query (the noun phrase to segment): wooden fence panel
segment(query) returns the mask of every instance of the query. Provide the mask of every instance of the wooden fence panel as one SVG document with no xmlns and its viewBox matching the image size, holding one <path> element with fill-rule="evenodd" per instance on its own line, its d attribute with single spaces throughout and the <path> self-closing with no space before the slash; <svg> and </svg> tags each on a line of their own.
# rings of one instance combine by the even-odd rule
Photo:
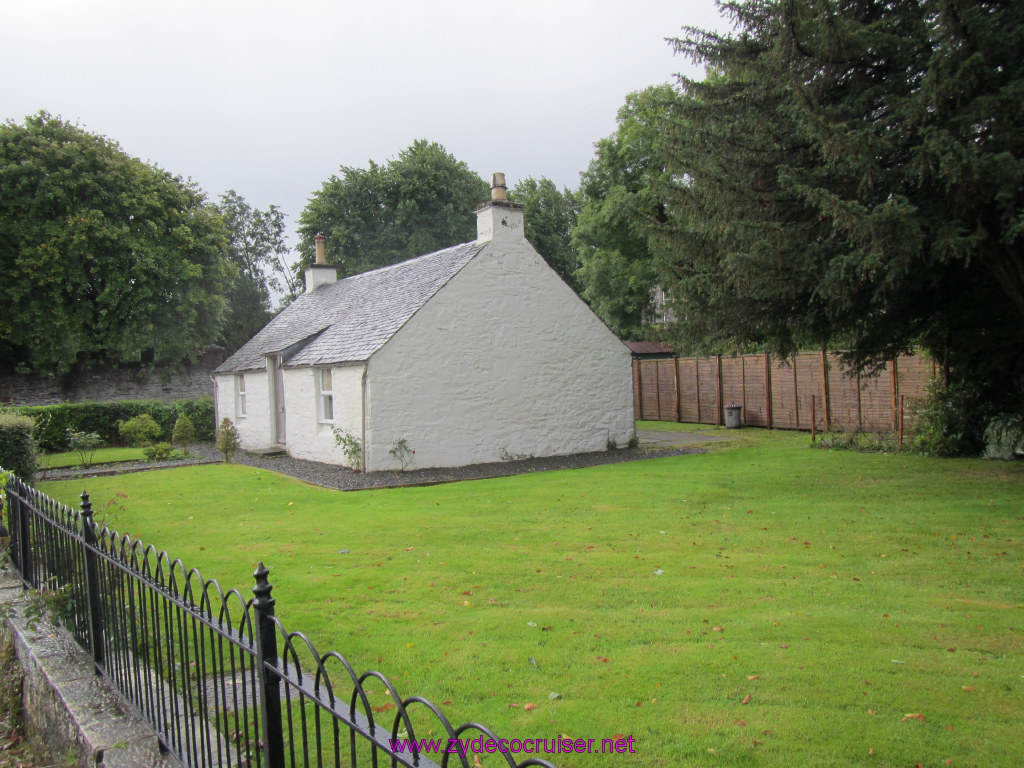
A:
<svg viewBox="0 0 1024 768">
<path fill-rule="evenodd" d="M 722 357 L 721 361 L 722 371 L 722 406 L 733 404 L 744 404 L 744 390 L 743 359 L 739 357 Z"/>
<path fill-rule="evenodd" d="M 788 361 L 775 361 L 763 354 L 732 357 L 680 358 L 634 362 L 634 407 L 639 418 L 692 423 L 723 424 L 724 405 L 735 402 L 743 405 L 743 423 L 752 426 L 811 430 L 812 399 L 816 429 L 886 432 L 898 429 L 900 394 L 905 398 L 904 425 L 912 424 L 914 407 L 926 395 L 928 383 L 935 374 L 935 364 L 929 357 L 904 356 L 872 377 L 849 374 L 842 369 L 839 354 L 803 353 Z"/>
<path fill-rule="evenodd" d="M 796 429 L 798 424 L 798 409 L 795 370 L 791 361 L 771 361 L 769 370 L 771 381 L 770 385 L 772 420 L 771 426 L 777 428 Z"/>
<path fill-rule="evenodd" d="M 797 428 L 811 431 L 813 414 L 815 429 L 823 429 L 825 424 L 824 415 L 824 393 L 822 383 L 821 365 L 820 354 L 812 353 L 797 355 L 795 363 L 797 387 L 797 399 L 800 417 Z"/>
<path fill-rule="evenodd" d="M 677 421 L 677 402 L 675 372 L 675 364 L 673 359 L 656 360 L 658 388 L 659 419 Z"/>
<path fill-rule="evenodd" d="M 697 386 L 697 361 L 693 358 L 679 358 L 676 362 L 678 377 L 679 392 L 678 392 L 680 411 L 679 420 L 686 423 L 700 423 L 700 415 L 698 407 Z"/>
<path fill-rule="evenodd" d="M 720 395 L 719 390 L 719 380 L 717 358 L 701 358 L 697 360 L 698 368 L 698 379 L 700 391 L 701 423 L 710 424 L 717 424 L 721 423 Z"/>
<path fill-rule="evenodd" d="M 861 423 L 861 430 L 876 432 L 891 431 L 893 427 L 893 395 L 890 364 L 885 366 L 878 374 L 869 376 L 865 375 L 860 376 Z"/>
<path fill-rule="evenodd" d="M 768 417 L 768 402 L 766 398 L 766 377 L 769 369 L 766 369 L 766 359 L 764 355 L 745 355 L 740 358 L 742 362 L 744 387 L 743 406 L 742 416 L 744 425 L 764 427 L 769 426 Z"/>
</svg>

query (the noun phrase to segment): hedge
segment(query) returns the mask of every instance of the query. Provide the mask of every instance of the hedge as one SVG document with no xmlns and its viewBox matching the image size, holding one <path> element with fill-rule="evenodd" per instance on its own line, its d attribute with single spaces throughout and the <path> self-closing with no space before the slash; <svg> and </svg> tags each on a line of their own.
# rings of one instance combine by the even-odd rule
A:
<svg viewBox="0 0 1024 768">
<path fill-rule="evenodd" d="M 13 412 L 0 412 L 0 467 L 10 471 L 25 481 L 30 481 L 38 467 L 38 462 L 35 443 L 32 434 L 35 424 L 31 418 Z"/>
<path fill-rule="evenodd" d="M 131 400 L 101 403 L 97 402 L 64 403 L 45 406 L 21 406 L 13 410 L 34 420 L 36 425 L 35 438 L 40 449 L 50 453 L 68 450 L 68 431 L 98 433 L 107 445 L 123 444 L 117 424 L 143 414 L 149 414 L 162 428 L 168 440 L 178 415 L 187 415 L 195 427 L 197 442 L 214 442 L 215 412 L 212 398 L 201 398 L 197 400 L 179 400 L 169 403 L 151 400 Z"/>
</svg>

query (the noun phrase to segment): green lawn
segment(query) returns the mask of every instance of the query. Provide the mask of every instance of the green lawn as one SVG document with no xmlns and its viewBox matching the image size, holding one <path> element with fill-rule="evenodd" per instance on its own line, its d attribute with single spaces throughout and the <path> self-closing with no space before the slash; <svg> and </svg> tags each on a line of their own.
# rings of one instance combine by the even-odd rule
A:
<svg viewBox="0 0 1024 768">
<path fill-rule="evenodd" d="M 1024 708 L 1024 465 L 810 450 L 808 435 L 745 429 L 712 453 L 433 487 L 340 493 L 243 466 L 210 465 L 40 486 L 70 503 L 87 487 L 98 510 L 119 491 L 129 497 L 112 526 L 163 547 L 227 587 L 248 591 L 257 560 L 270 566 L 278 614 L 289 629 L 305 631 L 322 650 L 340 650 L 360 672 L 375 667 L 391 677 L 401 693 L 429 696 L 454 720 L 478 719 L 508 738 L 634 736 L 637 750 L 628 762 L 608 756 L 562 755 L 560 766 L 941 766 L 1007 766 L 1019 760 Z"/>
<path fill-rule="evenodd" d="M 140 461 L 146 459 L 142 448 L 126 447 L 110 447 L 96 449 L 92 458 L 92 465 L 125 461 Z M 79 454 L 73 451 L 40 455 L 40 468 L 45 469 L 79 466 L 82 464 Z"/>
</svg>

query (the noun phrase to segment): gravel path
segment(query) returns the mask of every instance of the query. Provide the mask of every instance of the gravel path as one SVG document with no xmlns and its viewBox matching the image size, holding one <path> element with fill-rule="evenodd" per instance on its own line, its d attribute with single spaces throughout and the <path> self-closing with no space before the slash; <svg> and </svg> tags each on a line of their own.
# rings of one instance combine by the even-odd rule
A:
<svg viewBox="0 0 1024 768">
<path fill-rule="evenodd" d="M 264 457 L 240 451 L 233 458 L 234 463 L 275 471 L 314 484 L 342 490 L 356 490 L 404 486 L 426 485 L 484 478 L 508 476 L 534 472 L 587 467 L 606 464 L 684 454 L 702 453 L 703 449 L 696 445 L 661 449 L 625 449 L 552 457 L 526 459 L 453 468 L 411 469 L 404 472 L 387 472 L 357 473 L 345 467 L 297 459 L 288 456 Z M 193 458 L 164 462 L 128 462 L 97 466 L 85 472 L 80 467 L 45 470 L 37 474 L 37 480 L 56 480 L 113 475 L 169 467 L 221 462 L 223 456 L 210 444 L 192 445 Z"/>
</svg>

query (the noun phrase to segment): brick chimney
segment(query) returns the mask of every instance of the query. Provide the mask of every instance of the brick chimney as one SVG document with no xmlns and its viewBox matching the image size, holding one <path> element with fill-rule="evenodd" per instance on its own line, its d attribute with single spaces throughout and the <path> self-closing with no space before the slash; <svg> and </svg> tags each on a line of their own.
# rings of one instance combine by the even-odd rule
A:
<svg viewBox="0 0 1024 768">
<path fill-rule="evenodd" d="M 507 198 L 507 192 L 504 173 L 493 173 L 492 177 L 491 190 L 491 200 L 477 208 L 477 241 L 513 242 L 524 240 L 524 216 L 522 204 L 510 202 Z"/>
<path fill-rule="evenodd" d="M 325 244 L 325 237 L 321 234 L 314 236 L 315 254 L 315 263 L 305 268 L 305 292 L 311 292 L 321 285 L 337 282 L 337 267 L 326 263 Z"/>
</svg>

